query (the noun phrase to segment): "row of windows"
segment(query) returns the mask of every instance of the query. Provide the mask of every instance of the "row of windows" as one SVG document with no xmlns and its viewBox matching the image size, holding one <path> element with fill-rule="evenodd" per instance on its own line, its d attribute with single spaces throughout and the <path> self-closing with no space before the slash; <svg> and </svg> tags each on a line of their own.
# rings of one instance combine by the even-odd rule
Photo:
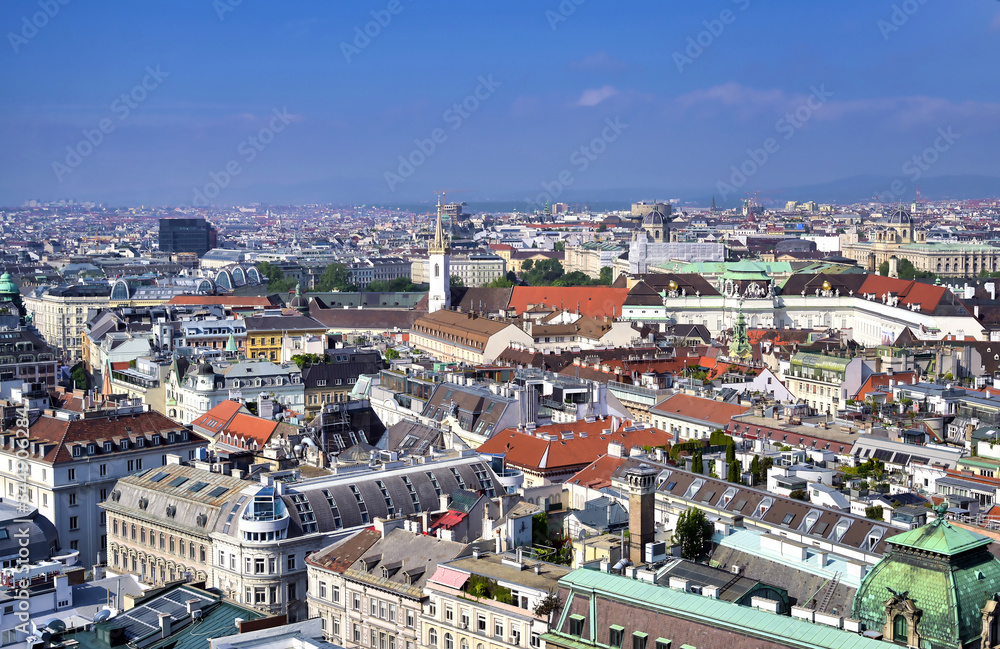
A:
<svg viewBox="0 0 1000 649">
<path fill-rule="evenodd" d="M 277 557 L 245 557 L 245 570 L 244 574 L 277 574 Z M 288 571 L 294 571 L 297 567 L 297 560 L 295 554 L 290 554 L 286 556 L 286 567 Z M 237 553 L 230 553 L 229 558 L 229 569 L 235 571 L 236 567 Z M 225 551 L 220 549 L 218 564 L 221 568 L 226 568 L 226 555 Z"/>
<path fill-rule="evenodd" d="M 196 560 L 196 556 L 201 563 L 207 563 L 206 549 L 204 545 L 197 546 L 193 541 L 187 543 L 184 538 L 167 535 L 163 532 L 158 533 L 153 529 L 148 529 L 148 535 L 146 529 L 133 523 L 130 525 L 124 522 L 119 523 L 119 519 L 112 519 L 112 535 L 117 536 L 144 544 L 148 543 L 149 547 L 163 551 L 167 551 L 181 557 L 187 556 L 192 561 Z"/>
<path fill-rule="evenodd" d="M 427 642 L 427 646 L 433 649 L 439 649 L 439 631 L 432 627 L 428 629 Z M 443 632 L 443 649 L 456 649 L 454 637 L 451 632 Z M 512 630 L 511 637 L 507 639 L 509 643 L 517 646 L 521 646 L 522 639 L 520 631 L 516 630 Z M 532 633 L 530 639 L 530 647 L 537 649 L 540 645 L 540 637 L 537 633 Z M 468 639 L 463 637 L 460 641 L 460 649 L 472 649 Z M 475 649 L 484 649 L 484 643 L 478 643 Z M 496 637 L 503 637 L 501 632 Z"/>
<path fill-rule="evenodd" d="M 244 599 L 244 604 L 259 606 L 274 605 L 281 604 L 278 593 L 278 586 L 260 587 L 248 587 L 245 588 Z M 297 588 L 295 583 L 288 583 L 286 587 L 287 598 L 286 602 L 294 602 L 297 598 Z"/>
</svg>

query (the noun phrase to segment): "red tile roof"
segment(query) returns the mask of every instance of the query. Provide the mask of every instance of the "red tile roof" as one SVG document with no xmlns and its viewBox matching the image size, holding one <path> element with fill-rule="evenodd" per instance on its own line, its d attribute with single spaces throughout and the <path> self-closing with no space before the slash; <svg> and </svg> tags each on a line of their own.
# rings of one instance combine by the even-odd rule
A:
<svg viewBox="0 0 1000 649">
<path fill-rule="evenodd" d="M 725 429 L 726 434 L 739 436 L 745 439 L 756 439 L 760 438 L 776 442 L 785 443 L 791 446 L 804 446 L 824 450 L 829 450 L 838 454 L 851 454 L 853 444 L 823 438 L 818 436 L 806 435 L 778 427 L 762 426 L 745 422 L 735 417 Z"/>
<path fill-rule="evenodd" d="M 279 422 L 258 417 L 243 411 L 241 404 L 231 400 L 227 400 L 213 408 L 191 423 L 195 431 L 210 439 L 243 449 L 254 450 L 262 448 L 269 440 L 278 426 Z"/>
<path fill-rule="evenodd" d="M 239 402 L 231 400 L 226 400 L 221 403 L 194 420 L 192 423 L 192 428 L 202 429 L 214 436 L 225 427 L 225 426 L 240 409 L 242 406 Z"/>
<path fill-rule="evenodd" d="M 588 317 L 621 316 L 624 302 L 628 295 L 628 290 L 608 287 L 540 287 L 514 286 L 508 307 L 520 314 L 530 310 L 529 305 L 537 306 L 543 304 L 548 307 L 560 308 L 573 312 L 579 307 L 581 314 Z"/>
<path fill-rule="evenodd" d="M 884 373 L 871 375 L 861 387 L 857 393 L 853 398 L 856 400 L 863 400 L 869 394 L 876 391 L 881 391 L 885 392 L 889 395 L 888 400 L 892 400 L 891 390 L 883 390 L 889 386 L 890 379 L 896 382 L 894 384 L 907 383 L 911 383 L 915 376 L 914 372 L 900 372 L 893 374 Z"/>
<path fill-rule="evenodd" d="M 184 428 L 178 423 L 155 411 L 150 411 L 133 414 L 95 416 L 92 412 L 89 417 L 70 421 L 44 415 L 38 418 L 29 428 L 29 440 L 48 449 L 40 460 L 47 463 L 68 462 L 73 461 L 73 445 L 95 443 L 99 453 L 103 453 L 103 441 L 114 441 L 116 450 L 119 441 L 126 440 L 133 441 L 140 437 L 146 437 L 158 433 L 166 440 L 168 431 L 180 431 Z M 170 449 L 169 444 L 161 448 Z M 12 442 L 16 444 L 16 434 Z"/>
<path fill-rule="evenodd" d="M 615 471 L 625 463 L 626 458 L 606 455 L 596 460 L 572 476 L 566 483 L 579 485 L 598 490 L 611 485 L 611 478 Z"/>
<path fill-rule="evenodd" d="M 507 463 L 522 469 L 549 472 L 583 467 L 607 453 L 609 442 L 619 442 L 627 449 L 637 446 L 662 446 L 670 443 L 672 436 L 664 431 L 649 427 L 631 430 L 632 422 L 625 420 L 610 433 L 614 423 L 610 420 L 589 422 L 579 421 L 571 423 L 540 426 L 533 433 L 521 432 L 511 428 L 498 432 L 477 449 L 481 453 L 504 455 Z"/>
<path fill-rule="evenodd" d="M 682 416 L 715 424 L 721 427 L 730 422 L 732 418 L 746 413 L 750 408 L 736 404 L 732 404 L 681 393 L 677 393 L 657 404 L 650 409 L 651 413 L 668 416 L 678 414 Z"/>
<path fill-rule="evenodd" d="M 933 313 L 947 291 L 947 287 L 928 284 L 911 280 L 905 280 L 880 276 L 872 274 L 868 276 L 859 290 L 859 294 L 875 294 L 877 299 L 881 300 L 888 293 L 895 293 L 899 298 L 899 305 L 906 306 L 920 304 L 920 312 Z"/>
</svg>

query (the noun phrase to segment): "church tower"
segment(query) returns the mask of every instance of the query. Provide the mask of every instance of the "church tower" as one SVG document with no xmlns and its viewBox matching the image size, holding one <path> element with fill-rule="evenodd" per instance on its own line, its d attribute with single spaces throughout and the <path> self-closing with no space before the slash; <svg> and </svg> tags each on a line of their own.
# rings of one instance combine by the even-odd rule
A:
<svg viewBox="0 0 1000 649">
<path fill-rule="evenodd" d="M 442 194 L 438 200 L 436 226 L 434 238 L 429 247 L 429 263 L 430 289 L 428 299 L 429 313 L 450 308 L 451 304 L 450 269 L 450 239 L 445 236 L 442 221 L 444 209 Z"/>
</svg>

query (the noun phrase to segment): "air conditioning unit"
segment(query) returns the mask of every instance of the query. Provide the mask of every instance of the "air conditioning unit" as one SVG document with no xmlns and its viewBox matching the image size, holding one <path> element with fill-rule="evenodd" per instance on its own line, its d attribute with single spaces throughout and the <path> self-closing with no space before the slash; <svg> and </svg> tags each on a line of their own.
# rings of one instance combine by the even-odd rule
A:
<svg viewBox="0 0 1000 649">
<path fill-rule="evenodd" d="M 202 619 L 203 611 L 200 609 L 196 609 L 191 612 L 192 621 L 193 620 L 200 620 Z"/>
</svg>

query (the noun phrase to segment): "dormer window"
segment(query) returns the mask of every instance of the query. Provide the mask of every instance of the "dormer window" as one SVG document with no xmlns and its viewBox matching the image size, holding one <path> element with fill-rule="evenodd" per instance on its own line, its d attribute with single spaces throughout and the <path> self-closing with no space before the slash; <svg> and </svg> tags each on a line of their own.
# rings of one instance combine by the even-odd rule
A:
<svg viewBox="0 0 1000 649">
<path fill-rule="evenodd" d="M 181 437 L 182 441 L 188 441 L 189 439 L 189 435 L 188 431 L 182 431 L 181 433 Z"/>
<path fill-rule="evenodd" d="M 129 446 L 129 441 L 127 440 L 122 440 L 120 443 L 120 449 L 123 451 L 128 450 Z"/>
<path fill-rule="evenodd" d="M 107 452 L 113 452 L 113 442 L 107 441 L 104 444 L 104 451 Z"/>
<path fill-rule="evenodd" d="M 82 447 L 78 446 L 74 446 L 73 449 L 73 455 L 74 457 L 78 457 L 82 455 Z"/>
<path fill-rule="evenodd" d="M 138 437 L 136 441 L 136 447 L 139 448 L 144 448 L 145 444 L 145 438 L 141 437 Z"/>
<path fill-rule="evenodd" d="M 94 454 L 96 451 L 96 445 L 92 443 L 88 445 L 88 454 Z"/>
<path fill-rule="evenodd" d="M 151 438 L 151 444 L 154 446 L 160 445 L 161 439 L 159 435 L 153 435 Z"/>
<path fill-rule="evenodd" d="M 168 432 L 168 443 L 172 443 L 175 442 L 175 434 L 173 431 L 169 431 L 171 432 Z"/>
</svg>

